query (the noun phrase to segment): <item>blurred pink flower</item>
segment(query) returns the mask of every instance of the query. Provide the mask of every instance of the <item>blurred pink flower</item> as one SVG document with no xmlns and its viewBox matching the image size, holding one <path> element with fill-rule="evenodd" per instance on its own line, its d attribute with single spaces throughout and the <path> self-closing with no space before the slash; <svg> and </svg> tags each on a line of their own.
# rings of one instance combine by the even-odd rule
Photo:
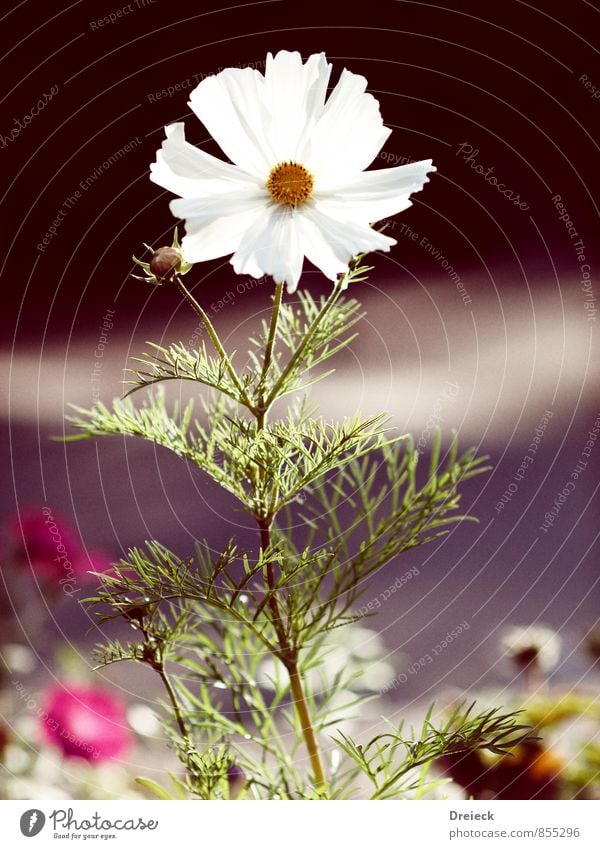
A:
<svg viewBox="0 0 600 849">
<path fill-rule="evenodd" d="M 12 564 L 18 568 L 27 568 L 30 564 L 39 580 L 58 582 L 66 592 L 73 592 L 76 582 L 81 581 L 90 582 L 95 580 L 88 572 L 93 571 L 103 571 L 110 564 L 110 557 L 101 551 L 87 551 L 82 547 L 69 523 L 46 507 L 31 507 L 11 516 L 6 523 L 5 541 L 3 563 Z"/>
<path fill-rule="evenodd" d="M 93 687 L 79 685 L 57 685 L 46 691 L 43 710 L 40 715 L 44 735 L 49 742 L 61 750 L 65 757 L 80 757 L 90 761 L 105 761 L 121 755 L 128 747 L 132 738 L 132 734 L 127 723 L 124 704 L 109 692 Z"/>
</svg>

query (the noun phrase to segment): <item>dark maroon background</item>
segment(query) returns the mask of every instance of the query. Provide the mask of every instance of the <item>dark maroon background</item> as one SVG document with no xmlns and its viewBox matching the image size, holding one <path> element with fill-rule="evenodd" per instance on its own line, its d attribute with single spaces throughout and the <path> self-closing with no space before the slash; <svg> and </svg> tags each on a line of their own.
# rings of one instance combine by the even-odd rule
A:
<svg viewBox="0 0 600 849">
<path fill-rule="evenodd" d="M 325 50 L 337 73 L 343 64 L 367 77 L 370 90 L 380 99 L 385 122 L 395 129 L 385 149 L 391 154 L 434 159 L 439 173 L 410 213 L 410 225 L 429 236 L 462 274 L 485 265 L 503 268 L 518 288 L 533 271 L 573 270 L 573 248 L 549 198 L 559 192 L 591 249 L 599 220 L 594 198 L 598 173 L 596 129 L 600 105 L 578 80 L 583 73 L 600 85 L 597 44 L 591 43 L 600 23 L 600 10 L 583 0 L 565 2 L 438 3 L 381 0 L 366 4 L 300 3 L 282 0 L 232 6 L 143 0 L 117 22 L 92 31 L 91 23 L 124 6 L 117 1 L 47 5 L 22 2 L 2 18 L 2 87 L 5 92 L 0 131 L 4 136 L 52 84 L 60 86 L 57 96 L 18 138 L 0 151 L 7 192 L 4 196 L 4 290 L 13 310 L 21 306 L 17 345 L 38 336 L 48 317 L 50 334 L 69 326 L 77 334 L 113 297 L 118 299 L 121 317 L 127 301 L 135 314 L 147 294 L 126 281 L 132 251 L 142 251 L 141 242 L 163 242 L 173 225 L 165 193 L 147 180 L 148 166 L 163 135 L 163 124 L 184 118 L 189 139 L 217 152 L 187 106 L 188 90 L 152 103 L 148 96 L 196 74 L 209 74 L 221 67 L 262 61 L 267 51 L 296 48 L 305 54 Z M 99 178 L 74 207 L 43 256 L 35 249 L 64 201 L 107 157 L 138 136 L 143 142 Z M 479 149 L 478 162 L 489 167 L 531 207 L 527 213 L 519 211 L 463 162 L 456 149 L 464 141 Z M 425 261 L 422 250 L 405 241 L 401 260 L 417 272 Z M 227 268 L 208 284 L 216 291 L 229 272 Z M 159 313 L 165 302 L 155 296 L 151 304 Z M 4 332 L 1 344 L 11 345 L 11 333 Z"/>
</svg>

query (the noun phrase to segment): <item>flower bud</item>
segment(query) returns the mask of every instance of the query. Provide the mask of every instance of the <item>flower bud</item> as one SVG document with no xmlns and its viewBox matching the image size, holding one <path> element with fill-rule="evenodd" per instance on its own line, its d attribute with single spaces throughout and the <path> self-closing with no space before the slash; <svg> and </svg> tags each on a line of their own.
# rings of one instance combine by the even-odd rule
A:
<svg viewBox="0 0 600 849">
<path fill-rule="evenodd" d="M 159 281 L 167 281 L 172 280 L 175 274 L 181 269 L 182 261 L 181 253 L 177 248 L 164 246 L 154 252 L 149 264 L 150 273 Z"/>
<path fill-rule="evenodd" d="M 131 276 L 156 286 L 173 280 L 176 275 L 184 275 L 192 268 L 192 264 L 185 261 L 179 243 L 177 229 L 175 229 L 172 246 L 164 246 L 155 251 L 152 247 L 144 243 L 146 248 L 151 254 L 150 262 L 145 262 L 133 256 L 133 262 L 144 270 L 145 276 L 141 277 L 136 275 Z"/>
</svg>

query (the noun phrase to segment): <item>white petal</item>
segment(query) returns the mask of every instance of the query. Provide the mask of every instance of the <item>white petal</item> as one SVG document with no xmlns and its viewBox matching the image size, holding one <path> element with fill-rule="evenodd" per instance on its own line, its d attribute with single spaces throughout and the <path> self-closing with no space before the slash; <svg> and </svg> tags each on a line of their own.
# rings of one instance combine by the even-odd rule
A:
<svg viewBox="0 0 600 849">
<path fill-rule="evenodd" d="M 243 237 L 261 215 L 266 205 L 266 200 L 257 189 L 244 189 L 225 196 L 221 195 L 210 198 L 190 198 L 178 199 L 171 202 L 170 209 L 175 216 L 186 219 L 185 223 L 186 235 L 182 242 L 183 258 L 189 262 L 196 262 L 212 259 L 234 253 L 237 249 Z"/>
<path fill-rule="evenodd" d="M 252 226 L 258 214 L 255 210 L 247 210 L 242 212 L 216 218 L 210 221 L 195 219 L 186 220 L 186 235 L 182 241 L 182 248 L 184 259 L 189 262 L 199 262 L 230 255 L 236 251 L 244 235 Z"/>
<path fill-rule="evenodd" d="M 230 68 L 201 81 L 191 94 L 189 105 L 224 152 L 233 162 L 254 175 L 265 180 L 274 164 L 274 156 L 267 134 L 270 118 L 264 94 L 264 78 L 257 70 L 246 68 Z"/>
<path fill-rule="evenodd" d="M 339 219 L 348 218 L 359 223 L 372 223 L 402 211 L 411 205 L 409 198 L 412 193 L 420 191 L 428 180 L 427 173 L 436 170 L 430 159 L 393 168 L 362 172 L 354 177 L 339 181 L 335 184 L 333 180 L 329 180 L 329 186 L 326 190 L 320 185 L 315 195 L 315 203 L 318 209 Z"/>
<path fill-rule="evenodd" d="M 304 163 L 313 173 L 317 179 L 334 176 L 353 175 L 365 169 L 374 159 L 388 137 L 391 131 L 383 125 L 378 102 L 372 95 L 365 93 L 367 82 L 365 78 L 344 69 L 336 86 L 327 101 L 322 115 L 315 125 L 310 138 L 310 149 Z"/>
<path fill-rule="evenodd" d="M 311 55 L 304 65 L 298 52 L 280 51 L 274 56 L 268 54 L 266 63 L 264 92 L 268 102 L 271 119 L 269 134 L 276 160 L 273 165 L 286 160 L 302 161 L 306 140 L 318 118 L 322 115 L 331 67 L 327 62 L 324 53 Z"/>
<path fill-rule="evenodd" d="M 262 190 L 256 187 L 243 187 L 227 193 L 210 197 L 184 198 L 173 200 L 170 204 L 170 210 L 176 217 L 204 221 L 228 216 L 253 209 L 257 211 L 261 208 L 266 207 L 269 201 L 269 196 L 267 190 Z"/>
<path fill-rule="evenodd" d="M 335 252 L 331 244 L 327 239 L 323 230 L 305 214 L 299 218 L 299 227 L 302 249 L 307 259 L 329 279 L 335 281 L 338 275 L 345 272 L 348 266 L 348 260 L 341 259 Z"/>
<path fill-rule="evenodd" d="M 241 185 L 248 186 L 257 184 L 256 178 L 239 168 L 218 159 L 185 141 L 184 124 L 180 122 L 165 127 L 166 137 L 161 148 L 157 151 L 156 160 L 150 167 L 152 181 L 165 188 L 183 197 L 190 197 L 230 190 Z"/>
<path fill-rule="evenodd" d="M 302 220 L 299 226 L 302 242 L 302 248 L 307 258 L 330 279 L 335 280 L 337 274 L 345 271 L 351 259 L 359 253 L 380 250 L 387 251 L 396 241 L 374 230 L 370 227 L 349 221 L 340 221 L 318 210 L 315 206 L 307 204 L 302 209 Z"/>
<path fill-rule="evenodd" d="M 273 205 L 263 211 L 245 235 L 231 261 L 236 273 L 241 274 L 245 273 L 257 277 L 267 274 L 271 276 L 278 282 L 286 282 L 289 293 L 295 291 L 301 274 L 304 256 L 301 248 L 297 224 L 297 210 L 279 205 Z"/>
</svg>

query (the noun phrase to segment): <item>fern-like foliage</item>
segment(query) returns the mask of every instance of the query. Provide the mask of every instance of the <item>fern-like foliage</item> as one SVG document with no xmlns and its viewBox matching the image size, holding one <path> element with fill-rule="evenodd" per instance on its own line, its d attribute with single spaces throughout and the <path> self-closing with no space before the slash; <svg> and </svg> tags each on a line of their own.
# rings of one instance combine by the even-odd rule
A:
<svg viewBox="0 0 600 849">
<path fill-rule="evenodd" d="M 272 551 L 262 552 L 254 563 L 245 552 L 238 552 L 232 541 L 221 554 L 214 556 L 206 542 L 196 545 L 195 557 L 181 558 L 156 541 L 151 541 L 143 548 L 130 549 L 127 556 L 109 571 L 97 574 L 102 583 L 95 596 L 87 598 L 86 603 L 101 606 L 98 620 L 102 622 L 119 617 L 134 621 L 138 612 L 153 608 L 164 602 L 183 601 L 198 602 L 242 624 L 257 634 L 270 651 L 276 650 L 270 639 L 272 628 L 268 619 L 260 617 L 255 611 L 249 612 L 246 602 L 251 596 L 254 602 L 262 595 L 255 582 L 275 556 Z M 164 630 L 173 629 L 172 624 Z"/>
<path fill-rule="evenodd" d="M 299 291 L 295 303 L 281 305 L 278 317 L 278 336 L 268 372 L 263 375 L 263 356 L 270 332 L 269 324 L 263 321 L 260 332 L 249 339 L 251 347 L 248 353 L 249 368 L 240 375 L 241 389 L 232 379 L 224 359 L 208 353 L 205 342 L 201 342 L 198 348 L 191 348 L 180 342 L 164 346 L 148 342 L 151 351 L 133 359 L 137 366 L 128 370 L 131 377 L 126 383 L 132 387 L 126 394 L 167 381 L 179 380 L 192 381 L 226 395 L 238 404 L 252 408 L 277 387 L 276 397 L 280 398 L 294 391 L 302 391 L 332 371 L 315 372 L 320 365 L 346 347 L 356 338 L 356 332 L 350 332 L 363 316 L 358 301 L 340 295 L 323 313 L 321 320 L 316 322 L 326 304 L 324 297 L 317 301 L 307 292 Z M 348 282 L 362 280 L 368 267 L 360 266 L 353 270 Z M 294 353 L 302 343 L 306 345 L 304 355 L 288 367 Z"/>
<path fill-rule="evenodd" d="M 373 573 L 405 552 L 443 536 L 456 522 L 467 521 L 472 518 L 459 512 L 461 484 L 486 470 L 485 458 L 477 457 L 470 450 L 459 456 L 456 437 L 441 457 L 441 436 L 438 432 L 434 440 L 432 459 L 424 476 L 419 476 L 419 454 L 409 439 L 384 445 L 367 456 L 353 459 L 343 467 L 339 467 L 319 485 L 307 489 L 308 495 L 296 514 L 292 509 L 284 511 L 273 533 L 274 542 L 286 553 L 284 562 L 292 563 L 309 550 L 322 556 L 314 559 L 310 570 L 300 572 L 296 583 L 282 594 L 282 602 L 304 644 L 316 634 L 355 621 L 361 617 L 354 610 L 360 597 L 368 590 L 368 579 Z M 303 548 L 297 548 L 290 529 L 294 527 Z"/>
<path fill-rule="evenodd" d="M 324 300 L 318 302 L 307 292 L 298 291 L 296 304 L 283 304 L 279 314 L 278 333 L 278 344 L 269 374 L 261 389 L 268 396 L 277 385 L 277 399 L 296 391 L 304 391 L 307 387 L 328 376 L 332 371 L 317 371 L 321 365 L 350 344 L 358 334 L 350 332 L 363 316 L 360 305 L 356 300 L 342 297 L 332 306 L 318 325 L 306 348 L 305 355 L 297 360 L 292 368 L 285 368 L 291 360 L 291 355 L 306 341 L 308 332 L 323 308 Z M 252 345 L 248 356 L 256 374 L 262 366 L 261 354 L 267 343 L 270 325 L 263 321 L 260 333 L 249 340 Z"/>
<path fill-rule="evenodd" d="M 197 349 L 190 349 L 181 342 L 173 343 L 166 347 L 148 341 L 148 344 L 153 351 L 132 359 L 140 365 L 128 370 L 132 378 L 125 382 L 132 386 L 125 397 L 140 389 L 149 387 L 162 382 L 176 380 L 191 381 L 218 391 L 240 404 L 244 403 L 244 395 L 232 380 L 223 360 L 217 357 L 209 355 L 203 341 Z M 249 392 L 252 385 L 253 375 L 246 375 L 243 386 Z"/>
<path fill-rule="evenodd" d="M 312 544 L 325 528 L 327 542 L 339 549 L 344 569 L 358 571 L 362 579 L 403 552 L 432 541 L 447 533 L 451 524 L 475 520 L 471 517 L 457 512 L 461 498 L 460 488 L 466 481 L 489 470 L 485 456 L 477 456 L 474 449 L 458 454 L 458 437 L 454 436 L 443 456 L 441 432 L 437 431 L 433 437 L 431 459 L 421 475 L 421 457 L 410 438 L 382 446 L 380 451 L 351 461 L 338 469 L 319 486 L 310 488 L 300 514 L 308 533 L 307 542 Z"/>
<path fill-rule="evenodd" d="M 373 788 L 371 799 L 388 799 L 407 794 L 418 788 L 421 779 L 413 773 L 417 767 L 430 763 L 443 756 L 464 754 L 483 749 L 499 755 L 509 754 L 512 748 L 539 739 L 531 734 L 530 726 L 517 723 L 518 712 L 502 713 L 500 709 L 491 709 L 477 714 L 474 703 L 464 710 L 464 705 L 457 706 L 440 727 L 435 727 L 431 720 L 434 708 L 433 704 L 424 721 L 420 735 L 416 736 L 413 730 L 409 737 L 404 736 L 404 722 L 396 729 L 376 736 L 365 744 L 358 744 L 348 736 L 341 734 L 335 740 L 369 780 Z"/>
<path fill-rule="evenodd" d="M 253 422 L 234 413 L 222 397 L 205 406 L 209 422 L 208 427 L 193 417 L 193 400 L 182 411 L 176 401 L 170 413 L 167 409 L 163 390 L 159 390 L 139 407 L 135 407 L 131 398 L 115 399 L 111 410 L 101 402 L 90 410 L 74 407 L 76 414 L 67 418 L 80 433 L 69 440 L 111 435 L 135 436 L 165 447 L 196 465 L 237 498 L 254 514 L 270 521 L 283 506 L 293 501 L 302 490 L 329 472 L 379 448 L 384 443 L 382 426 L 386 418 L 378 416 L 363 420 L 357 415 L 336 425 L 319 419 L 304 419 L 299 425 L 291 416 L 259 430 Z"/>
</svg>

